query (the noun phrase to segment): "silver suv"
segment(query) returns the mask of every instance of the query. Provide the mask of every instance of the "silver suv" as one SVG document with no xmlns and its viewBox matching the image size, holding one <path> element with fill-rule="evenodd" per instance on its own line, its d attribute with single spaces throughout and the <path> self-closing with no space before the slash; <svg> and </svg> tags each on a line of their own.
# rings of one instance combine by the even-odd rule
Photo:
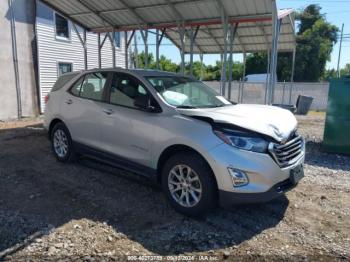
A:
<svg viewBox="0 0 350 262">
<path fill-rule="evenodd" d="M 296 133 L 297 121 L 291 112 L 277 107 L 260 105 L 233 104 L 202 83 L 191 78 L 166 72 L 147 70 L 128 70 L 113 68 L 70 73 L 62 75 L 46 98 L 45 125 L 49 133 L 53 152 L 58 160 L 64 162 L 73 161 L 80 153 L 146 177 L 161 185 L 168 199 L 177 211 L 190 216 L 200 216 L 218 203 L 225 207 L 236 204 L 268 201 L 279 196 L 295 186 L 303 176 L 303 166 L 305 151 L 304 139 Z"/>
</svg>

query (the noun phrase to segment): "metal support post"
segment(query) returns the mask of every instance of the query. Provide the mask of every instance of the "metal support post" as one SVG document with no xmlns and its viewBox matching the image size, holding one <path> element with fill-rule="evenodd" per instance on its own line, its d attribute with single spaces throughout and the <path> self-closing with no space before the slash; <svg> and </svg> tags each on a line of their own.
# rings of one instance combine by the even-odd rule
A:
<svg viewBox="0 0 350 262">
<path fill-rule="evenodd" d="M 87 43 L 86 45 L 87 41 L 86 31 L 85 28 L 83 32 L 83 36 L 82 38 L 75 24 L 73 23 L 72 22 L 73 28 L 79 39 L 79 40 L 83 47 L 84 51 L 84 67 L 86 71 L 88 67 L 87 56 Z"/>
<path fill-rule="evenodd" d="M 102 65 L 101 60 L 101 35 L 102 34 L 98 33 L 98 65 L 101 70 Z"/>
<path fill-rule="evenodd" d="M 282 99 L 281 104 L 284 104 L 285 92 L 286 82 L 284 79 L 282 94 Z"/>
<path fill-rule="evenodd" d="M 116 60 L 115 45 L 115 31 L 113 28 L 113 31 L 108 33 L 108 37 L 111 43 L 112 53 L 112 62 L 114 68 L 116 65 Z"/>
<path fill-rule="evenodd" d="M 340 77 L 340 60 L 342 48 L 343 36 L 344 27 L 344 23 L 342 24 L 341 37 L 339 49 L 338 59 L 337 68 L 337 76 Z"/>
<path fill-rule="evenodd" d="M 270 69 L 270 58 L 271 54 L 269 49 L 267 49 L 267 69 L 266 80 L 265 91 L 264 100 L 264 104 L 267 104 L 267 98 L 269 85 Z"/>
<path fill-rule="evenodd" d="M 139 68 L 139 63 L 138 54 L 137 39 L 137 33 L 135 33 L 134 38 L 134 46 L 135 66 L 136 69 Z"/>
<path fill-rule="evenodd" d="M 107 38 L 110 35 L 106 33 L 102 42 L 101 44 L 101 40 L 100 35 L 99 33 L 98 44 L 98 56 L 99 64 L 99 68 L 102 68 L 102 64 L 101 51 Z"/>
<path fill-rule="evenodd" d="M 221 68 L 220 73 L 220 93 L 222 96 L 223 92 L 223 53 L 221 53 L 220 56 L 220 64 Z"/>
<path fill-rule="evenodd" d="M 160 58 L 159 59 L 160 55 L 160 46 L 162 41 L 165 34 L 166 29 L 164 28 L 165 29 L 161 30 L 161 35 L 159 35 L 159 31 L 157 28 L 156 33 L 156 67 L 159 71 L 160 70 L 160 66 L 159 62 Z"/>
<path fill-rule="evenodd" d="M 84 50 L 84 60 L 85 70 L 89 69 L 88 68 L 88 61 L 87 46 L 87 33 L 85 29 L 84 29 L 83 33 L 83 37 L 84 45 L 83 44 Z"/>
<path fill-rule="evenodd" d="M 199 30 L 199 26 L 197 26 L 195 30 L 192 28 L 191 27 L 189 36 L 190 40 L 190 75 L 193 76 L 193 61 L 194 45 L 197 34 Z"/>
<path fill-rule="evenodd" d="M 200 80 L 203 81 L 203 76 L 204 78 L 203 73 L 204 75 L 203 66 L 203 53 L 201 53 L 199 54 L 200 60 Z"/>
<path fill-rule="evenodd" d="M 223 6 L 221 6 L 221 17 L 223 29 L 224 45 L 223 55 L 222 72 L 221 81 L 222 79 L 222 84 L 221 95 L 225 96 L 225 92 L 227 79 L 227 56 L 228 36 L 228 18 L 226 14 Z"/>
<path fill-rule="evenodd" d="M 236 23 L 234 27 L 233 24 L 230 24 L 230 40 L 229 59 L 229 75 L 228 92 L 228 97 L 229 101 L 231 99 L 232 89 L 232 84 L 233 78 L 232 80 L 233 64 L 233 50 L 234 38 L 238 27 L 238 23 Z"/>
<path fill-rule="evenodd" d="M 274 91 L 277 79 L 276 78 L 277 63 L 278 53 L 278 46 L 279 34 L 281 22 L 282 21 L 278 19 L 277 11 L 276 2 L 277 1 L 273 0 L 273 37 L 271 55 L 271 56 L 270 76 L 269 81 L 268 104 L 272 104 L 274 101 Z"/>
<path fill-rule="evenodd" d="M 241 91 L 241 102 L 240 100 L 241 104 L 243 102 L 244 90 L 245 79 L 246 73 L 246 53 L 244 53 L 243 56 L 243 74 L 242 78 Z"/>
<path fill-rule="evenodd" d="M 124 50 L 125 54 L 125 68 L 128 69 L 129 65 L 128 49 L 128 34 L 126 30 L 124 33 L 124 40 L 125 52 Z"/>
<path fill-rule="evenodd" d="M 185 28 L 181 25 L 177 28 L 179 28 L 179 33 L 181 44 L 180 48 L 181 60 L 181 71 L 182 75 L 185 75 L 185 56 Z"/>
<path fill-rule="evenodd" d="M 296 56 L 296 49 L 293 50 L 292 67 L 291 78 L 290 82 L 289 99 L 289 105 L 293 104 L 292 103 L 292 93 L 294 81 L 295 64 Z"/>
<path fill-rule="evenodd" d="M 194 38 L 194 32 L 192 27 L 190 30 L 190 38 L 189 36 L 190 40 L 190 75 L 193 76 L 193 54 Z"/>
<path fill-rule="evenodd" d="M 275 103 L 274 102 L 275 92 L 275 87 L 278 80 L 277 77 L 277 73 L 278 55 L 278 47 L 279 35 L 282 22 L 282 20 L 278 20 L 277 25 L 278 26 L 277 33 L 277 42 L 275 52 L 275 60 L 273 72 L 273 87 L 271 91 L 271 104 Z"/>
<path fill-rule="evenodd" d="M 128 69 L 129 65 L 129 47 L 133 38 L 134 34 L 135 34 L 135 30 L 133 30 L 129 38 L 126 30 L 124 33 L 125 55 L 125 68 Z"/>
<path fill-rule="evenodd" d="M 239 83 L 238 88 L 238 95 L 237 102 L 240 103 L 241 97 L 241 85 L 242 77 L 241 79 L 240 77 L 239 81 L 238 85 Z"/>
<path fill-rule="evenodd" d="M 159 37 L 160 39 L 159 33 L 159 29 L 156 29 L 156 67 L 159 71 Z"/>
<path fill-rule="evenodd" d="M 144 66 L 147 70 L 148 68 L 148 61 L 149 63 L 148 58 L 148 30 L 141 30 L 141 35 L 143 39 L 145 48 L 144 57 L 144 62 L 145 64 Z"/>
</svg>

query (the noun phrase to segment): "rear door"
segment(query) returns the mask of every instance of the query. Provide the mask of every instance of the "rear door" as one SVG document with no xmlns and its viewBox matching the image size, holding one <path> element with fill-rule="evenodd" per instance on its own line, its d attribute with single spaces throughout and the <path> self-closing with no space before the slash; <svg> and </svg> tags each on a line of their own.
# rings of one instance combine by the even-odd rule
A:
<svg viewBox="0 0 350 262">
<path fill-rule="evenodd" d="M 61 109 L 64 120 L 71 134 L 73 141 L 92 147 L 97 148 L 101 148 L 101 117 L 104 116 L 104 104 L 106 101 L 106 88 L 109 72 L 95 72 L 93 73 L 89 73 L 80 78 L 72 87 L 69 91 L 65 93 Z"/>
<path fill-rule="evenodd" d="M 151 160 L 151 151 L 154 144 L 156 124 L 159 114 L 144 111 L 134 106 L 134 101 L 137 96 L 150 96 L 150 94 L 140 80 L 129 74 L 116 72 L 111 79 L 109 99 L 109 104 L 104 105 L 106 113 L 102 119 L 102 123 L 103 127 L 102 132 L 104 147 L 106 150 L 114 155 L 141 165 L 148 166 Z"/>
</svg>

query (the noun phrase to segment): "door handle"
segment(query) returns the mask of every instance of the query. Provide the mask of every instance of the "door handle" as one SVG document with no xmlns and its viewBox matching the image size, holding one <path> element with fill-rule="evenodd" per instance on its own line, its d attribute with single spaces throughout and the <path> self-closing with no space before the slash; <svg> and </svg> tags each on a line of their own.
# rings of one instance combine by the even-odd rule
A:
<svg viewBox="0 0 350 262">
<path fill-rule="evenodd" d="M 102 111 L 108 115 L 111 115 L 113 112 L 113 110 L 111 109 L 105 109 Z"/>
<path fill-rule="evenodd" d="M 69 105 L 73 103 L 73 100 L 72 99 L 68 99 L 68 101 L 67 99 L 65 103 Z"/>
</svg>

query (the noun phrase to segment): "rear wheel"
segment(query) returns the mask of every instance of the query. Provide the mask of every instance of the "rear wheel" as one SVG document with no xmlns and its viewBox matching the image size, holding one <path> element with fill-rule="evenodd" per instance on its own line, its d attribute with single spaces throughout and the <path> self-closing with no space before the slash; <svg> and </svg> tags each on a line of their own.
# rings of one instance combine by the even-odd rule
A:
<svg viewBox="0 0 350 262">
<path fill-rule="evenodd" d="M 208 211 L 216 205 L 216 187 L 213 175 L 211 170 L 207 163 L 199 156 L 193 153 L 183 153 L 181 154 L 177 154 L 171 157 L 166 163 L 162 172 L 162 187 L 167 197 L 174 208 L 179 212 L 188 216 L 197 217 L 204 215 Z"/>
<path fill-rule="evenodd" d="M 56 158 L 60 161 L 63 162 L 72 162 L 76 159 L 76 155 L 73 146 L 72 140 L 69 132 L 66 126 L 61 122 L 56 124 L 53 128 L 51 132 L 51 146 Z"/>
</svg>

